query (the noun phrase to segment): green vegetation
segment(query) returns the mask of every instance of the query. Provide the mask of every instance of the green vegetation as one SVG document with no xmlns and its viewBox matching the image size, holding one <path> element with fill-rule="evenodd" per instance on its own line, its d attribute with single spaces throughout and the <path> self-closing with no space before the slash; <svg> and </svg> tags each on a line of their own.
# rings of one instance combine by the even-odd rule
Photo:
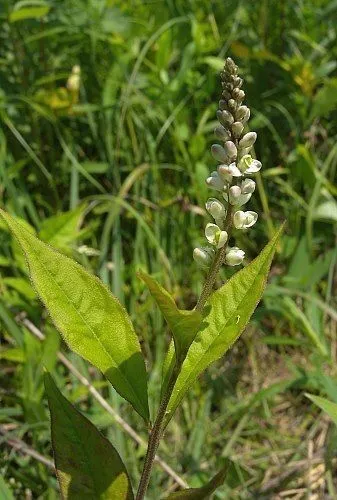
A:
<svg viewBox="0 0 337 500">
<path fill-rule="evenodd" d="M 250 207 L 259 214 L 259 224 L 236 239 L 252 261 L 285 219 L 288 224 L 277 248 L 264 298 L 245 333 L 228 354 L 211 366 L 194 384 L 167 429 L 159 453 L 163 462 L 155 464 L 147 499 L 156 500 L 160 491 L 168 495 L 186 483 L 192 488 L 223 483 L 223 473 L 216 474 L 225 463 L 226 479 L 215 495 L 215 499 L 274 498 L 337 498 L 337 431 L 334 423 L 337 399 L 336 344 L 336 276 L 337 60 L 336 29 L 337 1 L 249 1 L 163 0 L 154 2 L 105 0 L 2 0 L 0 12 L 0 180 L 1 208 L 20 219 L 32 239 L 33 234 L 75 260 L 103 280 L 129 311 L 147 361 L 150 413 L 157 407 L 165 355 L 169 342 L 168 329 L 145 284 L 148 273 L 172 293 L 180 309 L 192 309 L 201 291 L 204 272 L 198 269 L 192 257 L 194 247 L 203 243 L 203 228 L 210 219 L 203 207 L 209 192 L 204 180 L 215 164 L 210 153 L 219 95 L 219 73 L 228 54 L 239 64 L 251 113 L 250 127 L 259 133 L 254 149 L 264 168 L 256 177 L 257 191 Z M 122 458 L 134 487 L 140 480 L 139 462 L 146 452 L 143 421 L 90 363 L 68 350 L 36 296 L 19 246 L 1 219 L 0 224 L 0 324 L 1 330 L 0 499 L 57 499 L 59 495 L 51 466 L 49 416 L 45 394 L 43 366 L 52 374 L 59 390 L 110 440 Z M 160 287 L 153 281 L 151 292 L 160 306 Z M 234 272 L 223 267 L 218 285 Z M 142 402 L 134 401 L 143 417 L 148 411 Z M 48 390 L 62 401 L 51 381 Z M 90 276 L 85 284 L 90 295 Z"/>
</svg>

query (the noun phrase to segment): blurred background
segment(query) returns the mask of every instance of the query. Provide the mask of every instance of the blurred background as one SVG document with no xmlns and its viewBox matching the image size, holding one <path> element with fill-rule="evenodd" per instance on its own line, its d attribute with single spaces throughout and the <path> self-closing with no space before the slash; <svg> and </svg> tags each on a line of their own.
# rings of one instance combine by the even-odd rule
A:
<svg viewBox="0 0 337 500">
<path fill-rule="evenodd" d="M 210 154 L 217 103 L 221 92 L 219 74 L 226 56 L 231 56 L 239 66 L 252 118 L 248 125 L 257 132 L 256 154 L 263 164 L 262 174 L 257 177 L 258 188 L 249 208 L 259 213 L 259 221 L 249 235 L 241 234 L 237 242 L 247 253 L 247 262 L 256 255 L 285 218 L 288 225 L 275 258 L 265 295 L 244 335 L 228 355 L 210 368 L 192 389 L 169 428 L 159 454 L 189 486 L 200 486 L 214 474 L 225 456 L 232 461 L 226 483 L 215 496 L 219 499 L 337 498 L 337 431 L 331 420 L 304 396 L 307 391 L 337 402 L 336 220 L 337 114 L 337 0 L 270 0 L 252 1 L 157 0 L 2 0 L 0 10 L 0 205 L 30 225 L 40 237 L 97 274 L 125 304 L 132 317 L 147 360 L 152 409 L 158 404 L 162 365 L 168 343 L 165 324 L 135 271 L 143 267 L 173 293 L 180 307 L 193 308 L 204 277 L 191 258 L 194 246 L 204 244 L 203 229 L 208 219 L 203 205 L 210 194 L 204 179 L 216 165 Z M 92 367 L 65 348 L 30 285 L 23 257 L 4 225 L 0 226 L 0 326 L 1 330 L 0 497 L 6 499 L 58 499 L 57 482 L 52 470 L 49 422 L 43 386 L 43 365 L 51 369 L 63 393 L 111 439 L 126 463 L 135 486 L 139 479 L 139 462 L 145 451 L 127 433 L 115 414 L 146 438 L 141 420 Z M 155 500 L 176 488 L 178 481 L 156 464 L 148 499 Z M 98 401 L 102 394 L 115 413 L 105 411 Z M 81 375 L 94 384 L 89 390 Z"/>
</svg>

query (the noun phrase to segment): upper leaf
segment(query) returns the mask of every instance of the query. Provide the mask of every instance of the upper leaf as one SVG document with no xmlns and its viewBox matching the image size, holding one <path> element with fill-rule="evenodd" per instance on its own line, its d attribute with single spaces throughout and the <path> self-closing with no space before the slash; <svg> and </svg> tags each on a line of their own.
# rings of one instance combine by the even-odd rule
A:
<svg viewBox="0 0 337 500">
<path fill-rule="evenodd" d="M 261 298 L 277 244 L 283 229 L 283 225 L 256 259 L 237 273 L 219 289 L 210 296 L 204 308 L 204 321 L 189 349 L 176 382 L 168 407 L 165 423 L 167 424 L 185 394 L 201 373 L 213 362 L 218 359 L 232 346 L 244 329 Z"/>
<path fill-rule="evenodd" d="M 56 470 L 62 496 L 66 500 L 70 499 L 75 500 L 134 500 L 133 492 L 126 469 L 118 453 L 110 442 L 100 434 L 96 427 L 75 408 L 59 391 L 50 375 L 45 373 L 45 385 L 51 416 L 51 431 Z"/>
<path fill-rule="evenodd" d="M 178 309 L 172 296 L 154 279 L 146 273 L 141 270 L 138 274 L 148 287 L 170 328 L 173 336 L 175 347 L 175 352 L 178 362 L 182 362 L 185 357 L 189 347 L 194 339 L 202 321 L 202 316 L 200 312 L 193 310 L 191 311 Z"/>
<path fill-rule="evenodd" d="M 228 464 L 226 464 L 207 484 L 200 488 L 191 488 L 173 493 L 167 497 L 167 500 L 182 500 L 186 499 L 201 500 L 207 499 L 211 494 L 215 492 L 217 488 L 223 484 L 225 480 L 228 468 Z"/>
<path fill-rule="evenodd" d="M 48 310 L 54 323 L 71 349 L 89 361 L 103 372 L 106 377 L 120 394 L 132 404 L 136 410 L 145 420 L 149 419 L 147 391 L 147 377 L 145 367 L 138 340 L 127 312 L 100 280 L 86 271 L 79 264 L 58 252 L 48 245 L 42 242 L 6 212 L 0 210 L 0 214 L 6 221 L 10 229 L 20 244 L 25 254 L 34 287 Z"/>
</svg>

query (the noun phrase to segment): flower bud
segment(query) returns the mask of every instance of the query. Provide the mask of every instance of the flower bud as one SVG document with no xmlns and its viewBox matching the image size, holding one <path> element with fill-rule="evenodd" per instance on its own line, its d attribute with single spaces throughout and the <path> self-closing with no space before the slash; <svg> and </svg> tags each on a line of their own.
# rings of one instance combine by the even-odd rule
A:
<svg viewBox="0 0 337 500">
<path fill-rule="evenodd" d="M 244 125 L 240 122 L 235 122 L 231 125 L 231 129 L 233 134 L 235 138 L 239 138 L 241 135 L 244 128 Z"/>
<path fill-rule="evenodd" d="M 215 252 L 214 252 L 213 248 L 205 247 L 198 247 L 194 249 L 193 254 L 193 258 L 196 262 L 199 265 L 204 268 L 206 267 L 206 268 L 210 266 L 214 257 Z"/>
<path fill-rule="evenodd" d="M 236 159 L 237 155 L 237 149 L 235 145 L 232 141 L 226 141 L 224 145 L 224 147 L 229 158 L 232 159 Z"/>
<path fill-rule="evenodd" d="M 231 98 L 231 94 L 226 90 L 223 90 L 222 92 L 222 96 L 227 100 L 229 100 Z"/>
<path fill-rule="evenodd" d="M 243 194 L 252 194 L 255 190 L 256 185 L 254 181 L 251 179 L 248 178 L 244 179 L 241 185 L 241 190 Z"/>
<path fill-rule="evenodd" d="M 220 176 L 219 175 L 217 171 L 215 171 L 211 173 L 211 176 L 206 179 L 206 184 L 210 187 L 218 191 L 223 191 L 224 187 L 224 182 Z"/>
<path fill-rule="evenodd" d="M 246 106 L 240 106 L 237 110 L 235 115 L 236 121 L 240 121 L 243 123 L 244 123 L 249 120 L 250 115 L 250 111 L 248 107 Z"/>
<path fill-rule="evenodd" d="M 226 264 L 230 265 L 231 266 L 235 266 L 241 264 L 245 255 L 245 252 L 237 247 L 227 248 L 225 260 Z"/>
<path fill-rule="evenodd" d="M 220 165 L 218 168 L 218 173 L 221 178 L 225 181 L 230 182 L 232 181 L 232 177 L 241 177 L 242 175 L 241 171 L 238 168 L 235 164 L 236 163 L 232 163 L 229 165 Z"/>
<path fill-rule="evenodd" d="M 233 99 L 229 99 L 228 104 L 228 109 L 232 112 L 234 112 L 237 108 L 237 104 L 235 100 Z"/>
<path fill-rule="evenodd" d="M 224 148 L 221 146 L 217 144 L 213 144 L 211 147 L 211 152 L 214 159 L 220 162 L 225 162 L 227 159 L 227 154 Z"/>
<path fill-rule="evenodd" d="M 243 80 L 239 77 L 235 77 L 233 81 L 235 86 L 238 88 L 240 88 L 242 86 L 243 82 Z"/>
<path fill-rule="evenodd" d="M 217 138 L 224 141 L 228 140 L 230 137 L 230 135 L 226 129 L 221 125 L 219 125 L 214 129 L 214 133 Z"/>
<path fill-rule="evenodd" d="M 231 125 L 234 121 L 232 114 L 225 110 L 218 110 L 217 113 L 217 117 L 220 123 L 226 127 L 226 126 Z"/>
<path fill-rule="evenodd" d="M 228 235 L 226 231 L 221 230 L 216 224 L 209 223 L 208 225 L 207 223 L 205 230 L 205 234 L 206 238 L 210 244 L 214 245 L 218 249 L 222 248 L 226 243 L 228 239 Z"/>
<path fill-rule="evenodd" d="M 245 212 L 241 211 L 236 211 L 233 217 L 234 226 L 238 229 L 245 229 L 250 227 L 254 225 L 256 222 L 258 218 L 258 214 L 256 212 L 250 211 Z"/>
<path fill-rule="evenodd" d="M 219 102 L 219 109 L 222 110 L 227 110 L 227 104 L 226 100 L 222 100 L 222 98 Z"/>
<path fill-rule="evenodd" d="M 235 205 L 238 204 L 241 195 L 241 191 L 240 187 L 235 185 L 235 186 L 230 187 L 228 194 L 228 200 L 231 205 Z"/>
<path fill-rule="evenodd" d="M 256 140 L 257 136 L 258 135 L 254 132 L 247 132 L 239 142 L 239 148 L 243 149 L 252 147 Z"/>
<path fill-rule="evenodd" d="M 209 198 L 206 203 L 206 209 L 209 213 L 214 219 L 219 220 L 225 217 L 226 215 L 226 211 L 225 207 L 218 199 L 214 198 Z"/>
</svg>

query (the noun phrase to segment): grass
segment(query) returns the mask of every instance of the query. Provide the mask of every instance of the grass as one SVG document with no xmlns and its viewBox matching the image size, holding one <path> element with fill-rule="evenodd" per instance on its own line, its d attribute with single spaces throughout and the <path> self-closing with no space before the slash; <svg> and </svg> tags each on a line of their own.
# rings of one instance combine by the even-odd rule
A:
<svg viewBox="0 0 337 500">
<path fill-rule="evenodd" d="M 0 179 L 1 205 L 26 221 L 44 238 L 99 275 L 126 304 L 141 340 L 151 374 L 150 395 L 153 408 L 158 401 L 162 365 L 168 340 L 163 320 L 135 272 L 144 267 L 173 292 L 178 304 L 193 308 L 202 283 L 202 272 L 197 270 L 191 258 L 193 247 L 202 242 L 202 229 L 207 219 L 203 206 L 209 193 L 203 180 L 214 164 L 209 152 L 220 90 L 218 74 L 224 57 L 231 54 L 241 68 L 252 119 L 249 125 L 258 132 L 256 151 L 265 168 L 258 180 L 258 193 L 251 207 L 261 215 L 250 239 L 244 234 L 240 242 L 252 259 L 283 219 L 287 219 L 287 230 L 275 260 L 266 294 L 249 328 L 229 355 L 209 369 L 194 387 L 169 428 L 159 454 L 192 487 L 203 483 L 216 472 L 223 456 L 232 461 L 226 484 L 215 498 L 333 498 L 337 496 L 336 469 L 337 434 L 334 425 L 303 394 L 309 392 L 337 401 L 336 358 L 336 232 L 337 98 L 336 1 L 233 2 L 180 1 L 140 2 L 57 0 L 40 3 L 45 13 L 4 0 L 0 16 Z M 145 437 L 140 420 L 129 413 L 129 407 L 89 365 L 66 350 L 30 287 L 22 255 L 5 230 L 0 228 L 1 407 L 0 417 L 2 452 L 0 460 L 1 473 L 15 498 L 57 499 L 56 479 L 46 465 L 11 445 L 16 438 L 47 459 L 51 457 L 48 417 L 42 382 L 42 365 L 50 367 L 65 395 L 107 434 L 123 456 L 135 485 L 139 478 L 139 459 L 145 454 L 83 384 L 56 358 L 59 350 L 139 435 Z M 157 499 L 157 490 L 169 491 L 177 486 L 173 480 L 157 465 L 148 498 Z M 81 65 L 81 88 L 78 96 L 71 96 L 65 85 L 73 65 Z M 34 337 L 21 318 L 25 317 L 47 337 L 42 343 Z"/>
</svg>

